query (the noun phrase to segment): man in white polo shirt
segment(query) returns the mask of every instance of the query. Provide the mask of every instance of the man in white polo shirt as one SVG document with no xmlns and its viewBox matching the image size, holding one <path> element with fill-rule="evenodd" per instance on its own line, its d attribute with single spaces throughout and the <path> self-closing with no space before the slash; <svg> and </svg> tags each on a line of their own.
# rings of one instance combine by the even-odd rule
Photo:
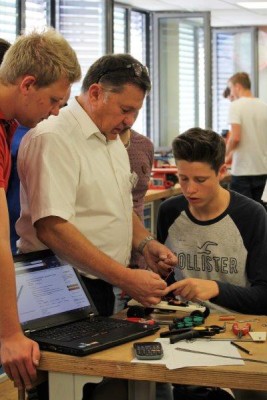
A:
<svg viewBox="0 0 267 400">
<path fill-rule="evenodd" d="M 151 237 L 132 210 L 131 188 L 137 178 L 131 174 L 127 152 L 118 135 L 132 126 L 143 103 L 145 96 L 150 89 L 150 81 L 146 68 L 138 61 L 127 54 L 103 56 L 90 67 L 82 85 L 82 92 L 77 98 L 70 101 L 57 118 L 52 117 L 41 123 L 24 137 L 19 150 L 18 166 L 21 183 L 21 216 L 17 223 L 16 228 L 20 238 L 18 246 L 23 253 L 48 247 L 79 269 L 101 315 L 112 315 L 114 298 L 112 285 L 117 286 L 146 306 L 158 303 L 168 291 L 165 281 L 161 278 L 177 261 L 176 257 L 165 247 Z M 132 246 L 143 253 L 152 271 L 134 270 L 124 267 L 128 265 Z"/>
</svg>

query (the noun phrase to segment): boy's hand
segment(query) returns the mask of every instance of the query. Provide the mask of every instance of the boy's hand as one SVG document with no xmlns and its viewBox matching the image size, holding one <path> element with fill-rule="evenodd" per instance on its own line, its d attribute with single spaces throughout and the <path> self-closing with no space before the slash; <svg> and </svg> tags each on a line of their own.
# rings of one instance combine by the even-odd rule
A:
<svg viewBox="0 0 267 400">
<path fill-rule="evenodd" d="M 168 287 L 169 292 L 173 291 L 176 296 L 180 296 L 184 299 L 190 301 L 204 300 L 208 300 L 218 295 L 219 293 L 219 288 L 216 282 L 211 280 L 207 280 L 194 278 L 187 278 L 174 283 Z"/>
</svg>

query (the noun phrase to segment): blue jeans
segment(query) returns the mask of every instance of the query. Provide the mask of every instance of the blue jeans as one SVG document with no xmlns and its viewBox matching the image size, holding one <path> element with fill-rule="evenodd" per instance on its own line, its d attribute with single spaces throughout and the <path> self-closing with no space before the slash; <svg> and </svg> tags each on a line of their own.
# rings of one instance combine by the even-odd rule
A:
<svg viewBox="0 0 267 400">
<path fill-rule="evenodd" d="M 267 175 L 249 176 L 238 176 L 232 175 L 231 179 L 230 188 L 230 189 L 248 197 L 262 204 L 264 204 L 261 199 L 265 185 L 267 177 Z"/>
</svg>

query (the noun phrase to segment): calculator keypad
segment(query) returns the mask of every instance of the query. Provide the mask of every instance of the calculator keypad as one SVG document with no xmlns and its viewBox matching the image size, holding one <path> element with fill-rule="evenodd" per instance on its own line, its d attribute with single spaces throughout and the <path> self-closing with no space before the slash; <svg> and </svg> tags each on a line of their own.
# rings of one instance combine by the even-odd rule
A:
<svg viewBox="0 0 267 400">
<path fill-rule="evenodd" d="M 153 360 L 160 359 L 163 357 L 163 350 L 160 342 L 138 342 L 134 343 L 134 347 L 135 355 L 137 359 L 149 360 Z"/>
</svg>

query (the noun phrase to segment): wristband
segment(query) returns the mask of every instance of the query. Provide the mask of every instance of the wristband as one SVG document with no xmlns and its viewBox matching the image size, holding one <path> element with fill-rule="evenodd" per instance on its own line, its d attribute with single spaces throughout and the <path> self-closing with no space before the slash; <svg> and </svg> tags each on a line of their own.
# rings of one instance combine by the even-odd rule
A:
<svg viewBox="0 0 267 400">
<path fill-rule="evenodd" d="M 145 237 L 140 243 L 137 248 L 137 251 L 142 254 L 143 254 L 144 247 L 145 247 L 148 242 L 152 240 L 156 240 L 153 236 L 149 235 L 150 236 Z"/>
</svg>

